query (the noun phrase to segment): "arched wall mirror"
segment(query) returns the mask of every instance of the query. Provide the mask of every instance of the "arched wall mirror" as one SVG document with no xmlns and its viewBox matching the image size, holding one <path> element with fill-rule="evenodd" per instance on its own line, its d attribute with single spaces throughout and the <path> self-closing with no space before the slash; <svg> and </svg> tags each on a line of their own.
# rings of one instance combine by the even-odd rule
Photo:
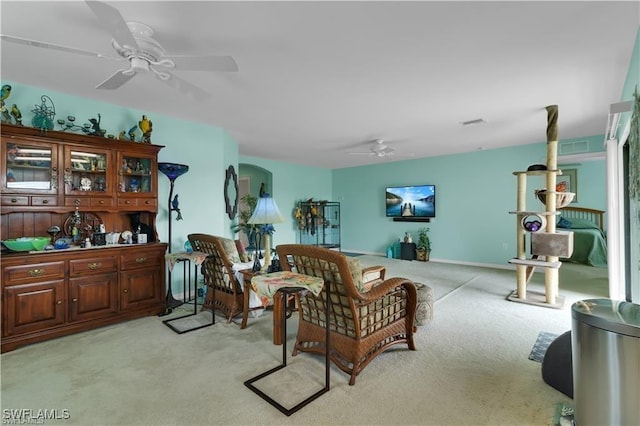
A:
<svg viewBox="0 0 640 426">
<path fill-rule="evenodd" d="M 226 170 L 226 174 L 224 186 L 224 195 L 226 208 L 226 212 L 230 220 L 234 219 L 237 213 L 238 207 L 238 191 L 239 193 L 238 184 L 238 177 L 235 170 L 234 166 L 230 165 Z"/>
</svg>

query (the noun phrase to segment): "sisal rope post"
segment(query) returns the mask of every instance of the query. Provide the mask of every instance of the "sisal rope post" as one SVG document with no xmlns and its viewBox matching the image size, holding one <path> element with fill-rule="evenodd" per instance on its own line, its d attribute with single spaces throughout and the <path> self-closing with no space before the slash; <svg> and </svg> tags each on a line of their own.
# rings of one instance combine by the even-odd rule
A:
<svg viewBox="0 0 640 426">
<path fill-rule="evenodd" d="M 546 212 L 551 213 L 556 213 L 556 194 L 555 196 L 557 177 L 557 156 L 558 134 L 557 122 L 558 116 L 558 105 L 551 105 L 546 107 L 547 113 L 547 163 L 546 186 L 548 194 L 546 198 Z M 545 297 L 546 303 L 555 304 L 558 293 L 558 269 L 552 268 L 545 268 Z M 547 221 L 546 232 L 551 233 L 556 233 L 556 225 L 555 216 L 551 215 L 553 219 Z M 556 262 L 560 259 L 556 256 L 546 256 L 547 262 Z"/>
<path fill-rule="evenodd" d="M 517 173 L 517 211 L 521 212 L 526 210 L 526 197 L 527 177 L 526 173 Z M 526 286 L 527 282 L 526 275 L 527 265 L 516 265 L 517 291 L 518 298 L 522 299 L 526 299 Z M 526 249 L 525 245 L 526 239 L 526 232 L 520 224 L 520 221 L 516 221 L 517 251 L 517 257 L 522 260 L 526 259 Z"/>
</svg>

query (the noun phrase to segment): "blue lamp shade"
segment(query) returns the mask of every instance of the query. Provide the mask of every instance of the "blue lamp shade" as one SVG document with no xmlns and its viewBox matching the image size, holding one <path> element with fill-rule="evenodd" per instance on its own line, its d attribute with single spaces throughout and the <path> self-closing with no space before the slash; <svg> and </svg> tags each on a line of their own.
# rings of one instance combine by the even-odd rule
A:
<svg viewBox="0 0 640 426">
<path fill-rule="evenodd" d="M 171 181 L 175 180 L 178 177 L 184 174 L 189 171 L 189 166 L 187 165 L 172 163 L 160 162 L 162 163 L 158 163 L 158 167 L 159 171 L 166 175 Z"/>
</svg>

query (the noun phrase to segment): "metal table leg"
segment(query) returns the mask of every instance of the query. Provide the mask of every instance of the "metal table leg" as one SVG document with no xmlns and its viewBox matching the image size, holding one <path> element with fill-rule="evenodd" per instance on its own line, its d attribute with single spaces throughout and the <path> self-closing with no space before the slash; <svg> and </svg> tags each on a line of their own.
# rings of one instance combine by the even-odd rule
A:
<svg viewBox="0 0 640 426">
<path fill-rule="evenodd" d="M 330 390 L 330 334 L 329 321 L 325 321 L 326 326 L 325 347 L 325 386 L 293 407 L 288 409 L 259 389 L 254 386 L 253 383 L 269 375 L 286 367 L 287 363 L 286 336 L 287 335 L 286 316 L 287 310 L 285 306 L 282 310 L 283 337 L 282 348 L 282 363 L 279 365 L 256 376 L 244 382 L 245 386 L 276 408 L 284 414 L 289 416 Z M 284 293 L 283 297 L 286 302 L 288 296 L 308 289 L 301 287 L 283 287 L 277 291 Z M 326 305 L 327 313 L 330 312 L 330 293 L 328 285 L 325 292 L 326 296 Z"/>
<path fill-rule="evenodd" d="M 212 322 L 210 323 L 201 325 L 190 329 L 182 330 L 175 327 L 171 322 L 185 318 L 197 315 L 198 302 L 197 297 L 198 278 L 197 265 L 194 265 L 194 275 L 195 279 L 194 290 L 195 294 L 194 303 L 194 311 L 193 313 L 170 319 L 164 320 L 162 322 L 176 333 L 181 334 L 207 327 L 215 324 L 215 312 L 212 311 Z M 184 279 L 183 288 L 186 290 L 187 272 L 188 269 L 188 273 L 189 298 L 191 294 L 191 263 L 189 259 L 182 260 L 183 263 L 183 281 Z M 183 298 L 186 302 L 188 299 L 185 299 L 186 295 L 185 291 Z"/>
</svg>

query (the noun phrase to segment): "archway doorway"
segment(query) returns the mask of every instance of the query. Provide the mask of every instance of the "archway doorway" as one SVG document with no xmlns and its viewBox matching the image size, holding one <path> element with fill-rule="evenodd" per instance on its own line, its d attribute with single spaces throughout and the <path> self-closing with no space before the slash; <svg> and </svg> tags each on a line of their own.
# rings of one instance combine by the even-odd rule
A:
<svg viewBox="0 0 640 426">
<path fill-rule="evenodd" d="M 239 199 L 238 210 L 239 211 L 238 220 L 241 221 L 243 217 L 250 217 L 251 212 L 249 206 L 246 202 L 245 195 L 250 194 L 255 197 L 259 197 L 260 193 L 260 189 L 263 183 L 267 189 L 267 192 L 272 192 L 272 172 L 259 166 L 243 163 L 238 164 L 239 188 L 238 195 Z M 237 238 L 241 240 L 245 247 L 250 247 L 249 237 L 243 232 L 239 232 Z"/>
</svg>

